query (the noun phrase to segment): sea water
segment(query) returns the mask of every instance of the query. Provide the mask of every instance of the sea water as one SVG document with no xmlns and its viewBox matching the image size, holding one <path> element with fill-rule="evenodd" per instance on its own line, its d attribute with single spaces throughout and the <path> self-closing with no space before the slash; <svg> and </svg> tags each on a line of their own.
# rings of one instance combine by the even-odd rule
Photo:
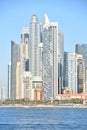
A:
<svg viewBox="0 0 87 130">
<path fill-rule="evenodd" d="M 19 108 L 13 107 L 0 107 L 0 130 L 87 130 L 87 108 L 43 108 L 45 107 L 39 108 L 35 107 L 25 108 L 17 107 Z"/>
</svg>

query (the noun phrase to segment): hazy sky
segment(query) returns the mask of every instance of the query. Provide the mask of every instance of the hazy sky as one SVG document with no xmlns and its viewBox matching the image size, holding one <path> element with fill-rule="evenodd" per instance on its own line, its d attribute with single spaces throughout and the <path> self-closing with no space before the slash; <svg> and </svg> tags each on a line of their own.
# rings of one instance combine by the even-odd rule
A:
<svg viewBox="0 0 87 130">
<path fill-rule="evenodd" d="M 76 43 L 87 43 L 87 0 L 0 0 L 0 87 L 4 87 L 7 86 L 7 66 L 11 58 L 10 59 L 11 47 L 11 40 L 13 40 L 18 43 L 20 43 L 20 34 L 24 25 L 29 26 L 30 19 L 33 14 L 36 14 L 38 17 L 40 22 L 42 22 L 43 16 L 46 12 L 48 16 L 50 21 L 58 21 L 59 27 L 64 33 L 64 41 L 65 51 L 74 51 L 74 47 Z"/>
</svg>

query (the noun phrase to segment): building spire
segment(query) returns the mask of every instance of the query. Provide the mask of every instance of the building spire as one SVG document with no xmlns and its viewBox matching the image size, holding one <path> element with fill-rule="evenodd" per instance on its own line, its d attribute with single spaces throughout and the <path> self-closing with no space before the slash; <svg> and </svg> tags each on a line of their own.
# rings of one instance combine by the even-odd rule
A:
<svg viewBox="0 0 87 130">
<path fill-rule="evenodd" d="M 22 30 L 22 34 L 29 33 L 29 31 L 28 27 L 24 26 Z"/>
<path fill-rule="evenodd" d="M 43 23 L 42 21 L 43 25 L 49 23 L 49 20 L 47 14 L 45 14 L 43 18 Z"/>
</svg>

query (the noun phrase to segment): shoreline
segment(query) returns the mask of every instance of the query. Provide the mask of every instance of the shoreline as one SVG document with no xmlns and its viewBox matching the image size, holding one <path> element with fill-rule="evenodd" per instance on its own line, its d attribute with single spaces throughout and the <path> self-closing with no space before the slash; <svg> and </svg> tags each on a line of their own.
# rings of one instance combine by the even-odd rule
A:
<svg viewBox="0 0 87 130">
<path fill-rule="evenodd" d="M 66 104 L 52 105 L 21 105 L 17 104 L 13 105 L 12 104 L 10 105 L 0 105 L 0 108 L 4 107 L 5 108 L 13 108 L 11 107 L 18 108 L 87 108 L 87 105 L 81 104 Z"/>
</svg>

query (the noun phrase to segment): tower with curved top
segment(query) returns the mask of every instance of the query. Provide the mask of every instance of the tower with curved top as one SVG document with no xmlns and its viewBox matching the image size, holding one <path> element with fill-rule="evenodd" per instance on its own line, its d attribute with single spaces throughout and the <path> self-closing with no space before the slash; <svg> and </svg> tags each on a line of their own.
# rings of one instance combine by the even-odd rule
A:
<svg viewBox="0 0 87 130">
<path fill-rule="evenodd" d="M 32 16 L 30 22 L 30 48 L 29 52 L 30 56 L 30 70 L 33 76 L 39 76 L 40 74 L 40 72 L 39 65 L 40 67 L 39 62 L 39 51 L 40 37 L 40 26 L 38 18 L 35 14 L 33 15 Z"/>
</svg>

